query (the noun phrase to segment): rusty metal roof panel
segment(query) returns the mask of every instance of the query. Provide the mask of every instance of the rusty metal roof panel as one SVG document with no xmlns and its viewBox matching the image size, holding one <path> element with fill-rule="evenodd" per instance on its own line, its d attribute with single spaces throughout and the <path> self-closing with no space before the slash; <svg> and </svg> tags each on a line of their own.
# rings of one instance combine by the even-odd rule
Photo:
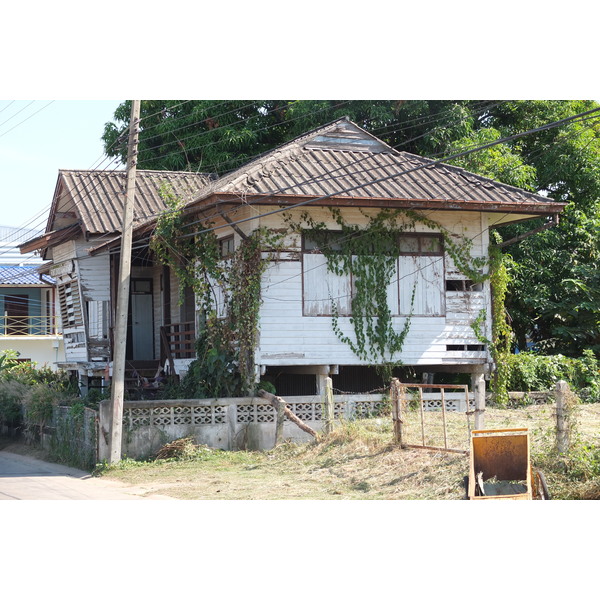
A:
<svg viewBox="0 0 600 600">
<path fill-rule="evenodd" d="M 526 210 L 552 204 L 551 199 L 471 173 L 461 168 L 395 150 L 346 119 L 341 119 L 265 154 L 216 182 L 211 192 L 232 193 L 241 197 L 256 195 L 284 196 L 289 195 L 347 198 L 382 198 L 400 201 L 406 200 L 439 201 L 455 208 L 473 203 L 496 209 L 501 205 L 509 205 L 513 211 L 521 206 Z"/>
<path fill-rule="evenodd" d="M 60 189 L 60 198 L 55 198 L 54 215 L 72 213 L 80 220 L 83 231 L 89 234 L 104 234 L 120 231 L 126 190 L 126 171 L 99 171 L 61 170 L 59 175 L 64 185 Z M 166 208 L 165 200 L 161 191 L 164 188 L 171 191 L 186 202 L 197 196 L 212 178 L 208 175 L 199 173 L 137 170 L 134 212 L 134 225 L 140 225 L 157 216 Z"/>
</svg>

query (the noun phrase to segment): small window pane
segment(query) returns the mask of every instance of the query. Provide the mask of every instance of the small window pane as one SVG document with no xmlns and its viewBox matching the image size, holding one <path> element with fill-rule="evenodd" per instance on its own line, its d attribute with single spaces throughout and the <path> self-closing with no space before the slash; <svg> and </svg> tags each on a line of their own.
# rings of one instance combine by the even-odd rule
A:
<svg viewBox="0 0 600 600">
<path fill-rule="evenodd" d="M 442 249 L 441 246 L 441 242 L 440 238 L 436 237 L 421 237 L 421 252 L 424 254 L 440 254 Z"/>
<path fill-rule="evenodd" d="M 304 250 L 308 252 L 315 251 L 321 251 L 324 249 L 332 251 L 341 251 L 342 247 L 342 241 L 343 232 L 339 231 L 327 231 L 319 230 L 304 234 Z"/>
<path fill-rule="evenodd" d="M 400 236 L 399 244 L 400 246 L 400 252 L 405 253 L 412 253 L 416 254 L 419 253 L 419 238 L 416 236 Z"/>
<path fill-rule="evenodd" d="M 230 236 L 219 240 L 220 248 L 220 253 L 222 258 L 228 257 L 234 254 L 235 249 L 234 238 L 233 236 Z"/>
</svg>

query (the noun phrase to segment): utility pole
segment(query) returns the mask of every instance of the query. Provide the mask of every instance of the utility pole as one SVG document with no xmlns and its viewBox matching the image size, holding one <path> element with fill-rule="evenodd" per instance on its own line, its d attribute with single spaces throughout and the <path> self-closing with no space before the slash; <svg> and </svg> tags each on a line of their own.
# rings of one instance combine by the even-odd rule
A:
<svg viewBox="0 0 600 600">
<path fill-rule="evenodd" d="M 113 363 L 113 374 L 111 388 L 111 415 L 109 463 L 113 464 L 121 460 L 123 406 L 126 353 L 127 323 L 130 288 L 131 262 L 131 254 L 137 156 L 138 132 L 140 109 L 140 101 L 135 99 L 132 103 L 128 148 L 126 196 L 123 209 L 122 230 L 119 276 L 119 287 L 117 293 L 117 306 L 115 324 Z"/>
</svg>

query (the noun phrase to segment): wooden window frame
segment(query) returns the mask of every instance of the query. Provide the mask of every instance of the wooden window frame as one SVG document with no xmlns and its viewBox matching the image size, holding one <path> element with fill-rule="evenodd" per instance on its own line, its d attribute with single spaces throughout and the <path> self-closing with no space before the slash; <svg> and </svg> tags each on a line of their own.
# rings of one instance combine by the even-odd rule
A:
<svg viewBox="0 0 600 600">
<path fill-rule="evenodd" d="M 226 259 L 231 257 L 235 252 L 235 235 L 229 235 L 218 239 L 219 247 L 219 254 L 221 259 Z M 230 250 L 228 247 L 230 243 L 232 247 Z"/>
</svg>

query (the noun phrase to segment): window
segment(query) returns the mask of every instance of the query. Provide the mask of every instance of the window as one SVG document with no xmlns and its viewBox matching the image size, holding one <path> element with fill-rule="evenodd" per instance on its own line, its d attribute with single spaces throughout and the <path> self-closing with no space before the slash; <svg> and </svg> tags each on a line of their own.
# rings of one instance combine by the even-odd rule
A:
<svg viewBox="0 0 600 600">
<path fill-rule="evenodd" d="M 415 316 L 443 316 L 445 312 L 444 263 L 443 240 L 439 234 L 403 234 L 399 236 L 399 246 L 400 254 L 398 262 L 400 307 L 400 314 L 406 316 L 411 314 Z"/>
<path fill-rule="evenodd" d="M 60 306 L 61 316 L 63 327 L 69 328 L 82 325 L 82 320 L 80 302 L 77 283 L 75 281 L 62 284 L 57 286 Z"/>
<path fill-rule="evenodd" d="M 305 316 L 331 316 L 336 312 L 340 315 L 351 315 L 352 288 L 352 277 L 347 275 L 338 275 L 329 271 L 326 257 L 320 250 L 326 247 L 334 251 L 338 251 L 342 249 L 341 231 L 315 231 L 309 236 L 303 235 L 303 252 L 302 256 L 303 276 L 303 312 Z"/>
<path fill-rule="evenodd" d="M 229 236 L 219 239 L 219 246 L 220 256 L 223 258 L 227 258 L 233 255 L 235 251 L 234 236 Z"/>
<path fill-rule="evenodd" d="M 472 292 L 479 291 L 483 291 L 483 284 L 474 282 L 471 280 L 446 280 L 446 291 Z"/>
<path fill-rule="evenodd" d="M 403 234 L 391 240 L 390 244 L 397 244 L 396 248 L 390 248 L 390 254 L 399 254 L 394 273 L 389 274 L 391 283 L 388 287 L 388 304 L 393 315 L 441 316 L 445 314 L 443 241 L 441 235 L 425 234 Z M 339 275 L 330 271 L 327 265 L 327 259 L 321 250 L 326 247 L 333 251 L 341 250 L 344 239 L 341 231 L 312 231 L 310 236 L 303 235 L 303 314 L 307 316 L 331 316 L 336 310 L 339 315 L 351 315 L 351 306 L 354 283 L 352 274 Z"/>
<path fill-rule="evenodd" d="M 443 245 L 441 236 L 433 234 L 403 234 L 399 236 L 399 247 L 401 255 L 443 256 Z"/>
</svg>

